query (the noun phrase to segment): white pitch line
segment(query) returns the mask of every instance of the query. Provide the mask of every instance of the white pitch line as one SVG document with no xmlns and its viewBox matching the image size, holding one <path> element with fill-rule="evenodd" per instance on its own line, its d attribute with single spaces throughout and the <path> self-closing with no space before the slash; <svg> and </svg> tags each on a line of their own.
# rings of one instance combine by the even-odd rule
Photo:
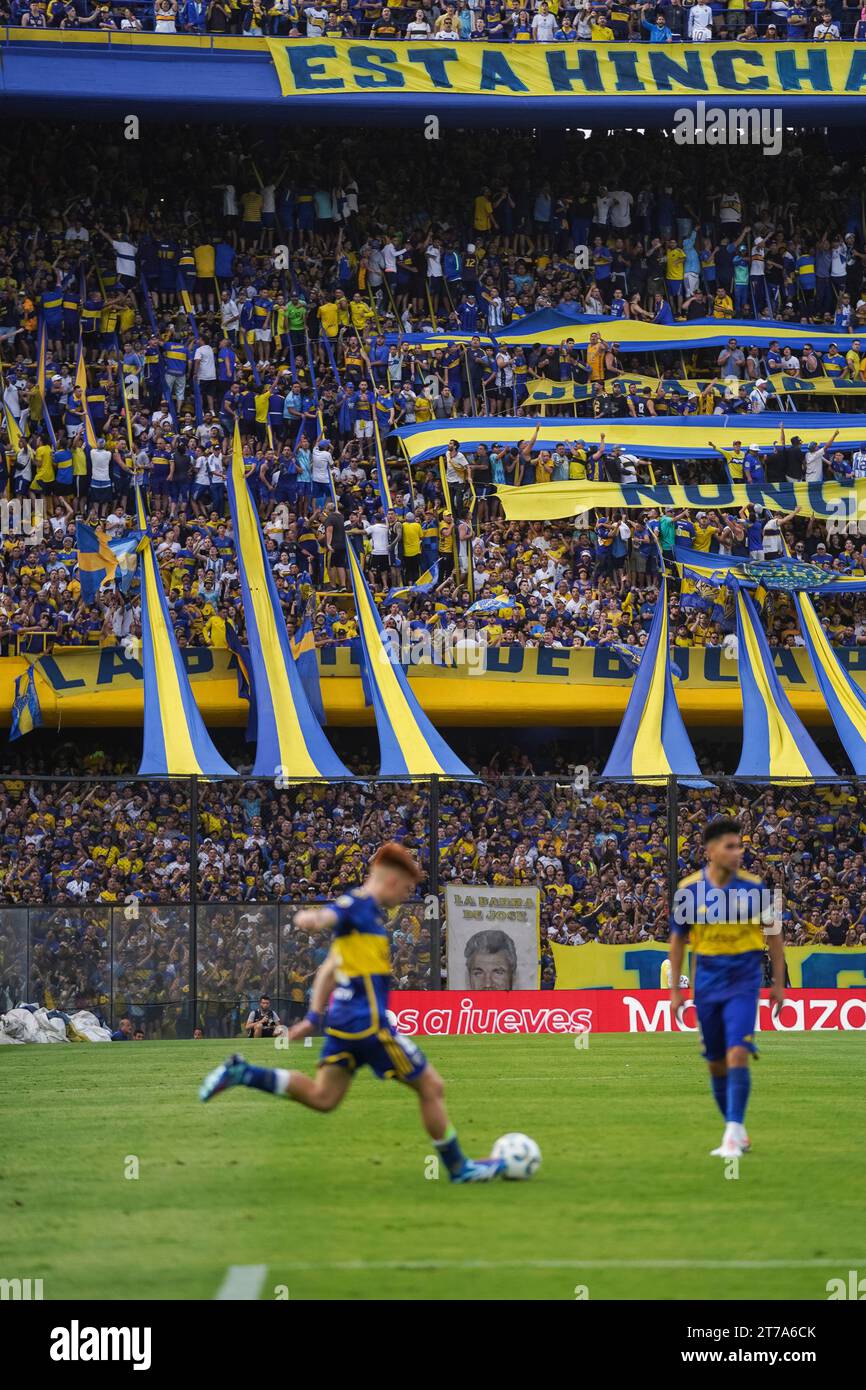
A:
<svg viewBox="0 0 866 1390">
<path fill-rule="evenodd" d="M 232 1301 L 254 1301 L 258 1300 L 267 1272 L 267 1265 L 234 1265 L 229 1267 L 220 1289 L 214 1296 L 215 1300 Z"/>
<path fill-rule="evenodd" d="M 802 1260 L 755 1260 L 629 1259 L 602 1259 L 452 1260 L 437 1260 L 349 1261 L 293 1264 L 288 1268 L 295 1272 L 325 1270 L 351 1272 L 399 1270 L 418 1271 L 527 1269 L 547 1270 L 566 1269 L 611 1270 L 749 1270 L 762 1271 L 788 1269 L 861 1268 L 866 1264 L 866 1257 L 829 1259 L 821 1258 Z"/>
</svg>

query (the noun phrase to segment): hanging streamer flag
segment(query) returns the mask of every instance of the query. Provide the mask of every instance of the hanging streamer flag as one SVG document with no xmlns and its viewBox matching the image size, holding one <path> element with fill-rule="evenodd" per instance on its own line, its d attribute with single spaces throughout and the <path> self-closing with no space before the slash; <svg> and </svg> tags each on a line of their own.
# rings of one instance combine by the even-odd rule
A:
<svg viewBox="0 0 866 1390">
<path fill-rule="evenodd" d="M 42 726 L 43 722 L 38 694 L 35 682 L 35 667 L 37 663 L 32 663 L 26 672 L 15 679 L 14 696 L 11 714 L 10 742 Z"/>
<path fill-rule="evenodd" d="M 142 654 L 144 689 L 144 725 L 143 752 L 138 775 L 166 775 L 216 777 L 236 777 L 235 770 L 217 753 L 195 701 L 171 622 L 167 602 L 148 529 L 141 490 L 136 488 L 137 519 L 143 538 L 140 549 Z"/>
<path fill-rule="evenodd" d="M 84 426 L 86 445 L 91 448 L 96 447 L 97 437 L 90 413 L 88 399 L 88 384 L 87 373 L 84 355 L 83 338 L 80 331 L 76 362 L 75 383 L 80 392 L 80 403 Z"/>
<path fill-rule="evenodd" d="M 648 778 L 687 777 L 703 784 L 699 766 L 677 704 L 670 658 L 667 582 L 663 575 L 646 646 L 642 651 L 622 723 L 602 775 L 607 779 L 625 781 Z"/>
<path fill-rule="evenodd" d="M 6 422 L 9 441 L 9 447 L 14 456 L 19 452 L 22 446 L 22 439 L 20 427 L 7 402 L 3 401 L 3 410 Z"/>
<path fill-rule="evenodd" d="M 290 647 L 303 687 L 311 708 L 321 726 L 326 722 L 322 696 L 316 644 L 309 610 L 308 608 L 297 631 L 290 639 Z"/>
<path fill-rule="evenodd" d="M 330 779 L 351 776 L 327 740 L 310 705 L 292 654 L 286 625 L 273 575 L 268 564 L 260 523 L 247 486 L 239 431 L 236 425 L 228 487 L 250 658 L 249 672 L 256 712 L 256 757 L 252 776 L 273 778 L 278 775 L 287 779 Z"/>
<path fill-rule="evenodd" d="M 735 776 L 771 781 L 783 779 L 811 780 L 833 778 L 835 774 L 798 717 L 782 687 L 774 667 L 772 654 L 752 597 L 733 580 L 737 620 L 739 674 L 743 705 L 743 739 L 741 757 Z"/>
<path fill-rule="evenodd" d="M 866 776 L 866 697 L 839 662 L 811 598 L 805 594 L 792 596 L 800 628 L 820 690 L 826 702 L 838 735 L 857 776 Z"/>
<path fill-rule="evenodd" d="M 476 780 L 470 769 L 453 753 L 424 713 L 410 687 L 405 673 L 393 658 L 384 638 L 378 612 L 355 555 L 354 549 L 350 544 L 348 551 L 351 579 L 357 611 L 362 660 L 369 684 L 380 744 L 380 776 L 445 777 Z"/>
<path fill-rule="evenodd" d="M 372 415 L 374 427 L 374 434 L 376 461 L 376 470 L 381 504 L 386 516 L 393 508 L 393 501 L 388 478 L 385 458 L 378 418 L 379 406 L 379 398 L 375 395 L 372 404 Z"/>
</svg>

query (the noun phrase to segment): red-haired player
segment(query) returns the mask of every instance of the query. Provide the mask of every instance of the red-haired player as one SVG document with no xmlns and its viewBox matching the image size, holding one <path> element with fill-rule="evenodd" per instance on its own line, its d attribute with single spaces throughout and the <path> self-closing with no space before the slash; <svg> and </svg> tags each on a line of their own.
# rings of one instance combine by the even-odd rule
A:
<svg viewBox="0 0 866 1390">
<path fill-rule="evenodd" d="M 443 1081 L 415 1043 L 395 1032 L 388 1019 L 387 1008 L 391 972 L 390 949 L 385 910 L 406 901 L 423 875 L 418 863 L 402 845 L 388 841 L 373 856 L 366 881 L 327 906 L 302 909 L 294 917 L 295 928 L 307 932 L 333 931 L 331 948 L 314 981 L 310 1008 L 304 1020 L 290 1028 L 289 1040 L 308 1036 L 324 1022 L 325 1039 L 314 1079 L 299 1071 L 254 1066 L 236 1054 L 206 1077 L 199 1094 L 205 1101 L 229 1087 L 242 1085 L 268 1091 L 322 1112 L 334 1110 L 344 1099 L 356 1070 L 368 1064 L 379 1079 L 398 1079 L 417 1093 L 423 1122 L 453 1182 L 485 1181 L 500 1175 L 505 1165 L 497 1159 L 468 1160 L 464 1155 L 445 1109 Z"/>
</svg>

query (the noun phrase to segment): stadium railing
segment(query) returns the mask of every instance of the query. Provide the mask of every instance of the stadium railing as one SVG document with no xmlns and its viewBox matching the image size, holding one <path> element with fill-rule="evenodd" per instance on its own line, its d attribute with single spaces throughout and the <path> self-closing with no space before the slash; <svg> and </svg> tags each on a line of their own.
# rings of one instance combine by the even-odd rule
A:
<svg viewBox="0 0 866 1390">
<path fill-rule="evenodd" d="M 391 923 L 396 988 L 433 990 L 445 984 L 442 891 L 447 884 L 515 882 L 511 856 L 479 858 L 479 841 L 496 832 L 529 860 L 556 860 L 561 850 L 586 868 L 586 887 L 569 891 L 553 872 L 541 889 L 543 932 L 562 942 L 576 925 L 587 941 L 666 940 L 672 887 L 699 858 L 701 830 L 713 814 L 736 814 L 770 884 L 782 887 L 790 930 L 808 917 L 822 927 L 826 886 L 818 882 L 808 903 L 799 899 L 797 859 L 808 842 L 810 882 L 826 868 L 832 882 L 852 869 L 860 827 L 866 820 L 866 783 L 846 778 L 820 785 L 723 779 L 618 783 L 592 778 L 578 765 L 553 776 L 492 777 L 468 783 L 439 779 L 415 782 L 360 778 L 331 783 L 200 782 L 194 779 L 0 777 L 0 790 L 12 814 L 22 797 L 45 822 L 65 797 L 70 824 L 83 826 L 82 843 L 107 863 L 88 900 L 40 901 L 40 871 L 56 874 L 60 853 L 29 847 L 36 866 L 18 886 L 9 866 L 0 878 L 0 1013 L 23 1002 L 64 1010 L 89 1009 L 114 1027 L 125 1014 L 150 1037 L 187 1037 L 198 1027 L 208 1036 L 237 1036 L 251 1007 L 267 992 L 282 1019 L 300 1017 L 327 945 L 292 928 L 297 908 L 329 897 L 360 878 L 368 853 L 385 838 L 406 839 L 427 871 L 416 897 L 399 909 Z M 136 895 L 134 882 L 105 886 L 117 857 L 138 855 L 120 812 L 110 810 L 100 843 L 82 819 L 86 807 L 114 807 L 112 792 L 122 797 L 128 819 L 140 790 L 147 790 L 171 822 L 169 837 L 145 850 L 157 865 L 175 864 L 170 890 L 149 902 Z M 246 865 L 236 890 L 225 868 L 211 874 L 207 860 L 215 844 L 247 845 L 261 837 L 296 856 L 284 883 Z M 153 804 L 140 818 L 160 839 L 160 812 Z M 529 883 L 542 876 L 537 862 L 530 864 Z M 101 892 L 115 895 L 115 901 L 97 901 Z"/>
</svg>

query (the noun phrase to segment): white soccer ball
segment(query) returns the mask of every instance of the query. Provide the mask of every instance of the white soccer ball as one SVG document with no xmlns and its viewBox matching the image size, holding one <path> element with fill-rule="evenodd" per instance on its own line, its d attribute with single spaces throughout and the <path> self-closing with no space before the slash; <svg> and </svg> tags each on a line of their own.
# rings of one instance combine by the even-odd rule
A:
<svg viewBox="0 0 866 1390">
<path fill-rule="evenodd" d="M 501 1136 L 493 1146 L 492 1157 L 504 1160 L 505 1164 L 504 1178 L 511 1180 L 521 1180 L 530 1178 L 537 1172 L 541 1164 L 542 1155 L 539 1147 L 533 1139 L 522 1133 L 514 1132 Z"/>
</svg>

